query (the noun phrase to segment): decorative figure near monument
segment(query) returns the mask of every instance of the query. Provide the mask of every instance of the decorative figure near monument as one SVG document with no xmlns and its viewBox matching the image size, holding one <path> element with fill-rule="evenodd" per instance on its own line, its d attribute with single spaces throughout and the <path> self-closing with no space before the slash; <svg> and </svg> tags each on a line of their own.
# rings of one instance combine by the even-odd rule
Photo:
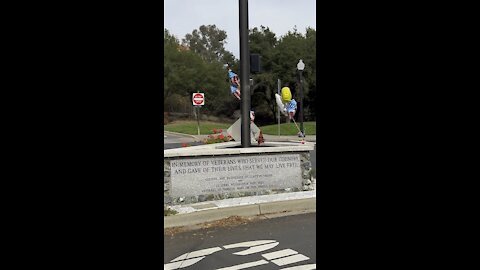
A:
<svg viewBox="0 0 480 270">
<path fill-rule="evenodd" d="M 250 136 L 252 143 L 256 143 L 259 145 L 265 142 L 263 135 L 258 127 L 254 124 L 255 116 L 255 112 L 252 110 L 250 110 L 250 123 L 251 129 L 250 127 L 251 136 Z M 233 95 L 239 100 L 241 100 L 240 95 L 240 81 L 237 74 L 232 71 L 230 67 L 227 64 L 226 66 L 228 73 L 230 84 L 230 90 Z M 227 134 L 232 137 L 236 141 L 241 141 L 241 117 L 227 130 Z"/>
<path fill-rule="evenodd" d="M 230 85 L 230 90 L 233 95 L 239 100 L 241 100 L 240 85 L 240 81 L 238 75 L 234 72 L 231 69 L 227 63 L 225 66 L 227 68 L 228 72 L 229 79 Z M 252 110 L 250 110 L 250 116 L 251 122 L 253 122 L 255 117 L 254 111 Z"/>
<path fill-rule="evenodd" d="M 229 80 L 230 84 L 230 88 L 231 94 L 232 94 L 239 100 L 241 100 L 240 85 L 240 81 L 238 75 L 232 71 L 230 67 L 227 65 Z"/>
<path fill-rule="evenodd" d="M 296 123 L 294 119 L 295 114 L 297 109 L 297 104 L 296 100 L 292 98 L 292 95 L 289 87 L 283 87 L 281 90 L 281 96 L 276 93 L 275 92 L 275 97 L 277 105 L 279 108 L 280 112 L 281 112 L 291 120 L 293 120 L 299 131 L 298 136 L 301 137 L 305 137 L 305 135 L 301 132 Z"/>
</svg>

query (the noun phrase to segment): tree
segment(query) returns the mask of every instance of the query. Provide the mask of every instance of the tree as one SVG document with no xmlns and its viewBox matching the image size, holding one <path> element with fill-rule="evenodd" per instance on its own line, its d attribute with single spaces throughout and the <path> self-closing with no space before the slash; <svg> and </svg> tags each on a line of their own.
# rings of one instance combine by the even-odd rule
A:
<svg viewBox="0 0 480 270">
<path fill-rule="evenodd" d="M 316 73 L 316 34 L 315 30 L 307 27 L 305 36 L 298 32 L 295 28 L 291 31 L 277 39 L 274 33 L 267 27 L 261 26 L 261 29 L 253 28 L 250 32 L 249 36 L 251 53 L 259 53 L 262 57 L 262 62 L 263 72 L 254 76 L 254 85 L 251 90 L 255 98 L 252 98 L 252 106 L 256 106 L 256 110 L 261 110 L 262 116 L 269 118 L 274 121 L 275 116 L 274 95 L 277 90 L 277 80 L 281 78 L 282 86 L 289 86 L 298 102 L 299 98 L 297 91 L 298 87 L 298 72 L 296 68 L 299 58 L 304 61 L 306 68 L 303 72 L 304 112 L 308 112 L 310 104 L 315 101 Z M 264 111 L 268 109 L 270 112 Z"/>
<path fill-rule="evenodd" d="M 309 116 L 308 111 L 310 111 L 312 116 L 315 117 L 315 110 L 310 108 L 312 108 L 315 106 L 316 102 L 316 42 L 316 30 L 312 28 L 306 28 L 306 42 L 307 50 L 310 50 L 311 53 L 306 56 L 304 60 L 305 63 L 309 68 L 305 70 L 307 78 L 309 92 L 308 90 L 305 101 L 305 106 L 308 110 L 305 116 Z"/>
<path fill-rule="evenodd" d="M 167 29 L 164 29 L 164 80 L 163 97 L 164 106 L 166 101 L 173 93 L 174 89 L 175 88 L 170 85 L 174 84 L 175 78 L 173 78 L 175 75 L 175 68 L 174 61 L 177 56 L 177 49 L 179 45 L 178 41 L 175 36 L 171 35 Z"/>
<path fill-rule="evenodd" d="M 272 66 L 271 66 L 273 54 L 273 50 L 278 42 L 275 33 L 271 32 L 269 28 L 262 25 L 260 29 L 256 27 L 250 30 L 249 35 L 249 48 L 251 53 L 257 53 L 261 55 L 262 59 L 262 65 L 263 69 L 267 71 L 271 71 Z"/>
<path fill-rule="evenodd" d="M 173 93 L 181 95 L 186 95 L 188 91 L 193 91 L 195 84 L 201 77 L 197 71 L 198 70 L 202 70 L 203 61 L 199 56 L 187 50 L 183 50 L 175 37 L 169 34 L 168 30 L 164 30 L 164 35 L 164 104 Z"/>
<path fill-rule="evenodd" d="M 224 49 L 227 35 L 225 31 L 219 29 L 214 25 L 202 25 L 199 29 L 193 30 L 191 34 L 187 34 L 181 43 L 165 29 L 164 34 L 164 103 L 173 94 L 190 99 L 192 92 L 199 90 L 206 93 L 206 104 L 202 112 L 229 116 L 239 108 L 239 103 L 230 95 L 227 73 L 222 64 L 228 63 L 239 76 L 239 61 L 229 52 Z M 298 72 L 296 68 L 298 61 L 302 59 L 306 67 L 303 73 L 304 104 L 305 120 L 309 115 L 309 111 L 314 111 L 316 82 L 316 31 L 312 28 L 307 28 L 305 34 L 299 33 L 295 28 L 279 38 L 268 27 L 263 26 L 249 30 L 249 41 L 250 53 L 259 53 L 262 57 L 262 67 L 263 71 L 259 74 L 252 74 L 254 83 L 251 88 L 252 98 L 252 106 L 255 110 L 257 120 L 266 123 L 275 119 L 276 111 L 274 95 L 277 91 L 277 79 L 281 79 L 282 86 L 289 86 L 298 102 Z M 314 113 L 310 117 L 315 118 Z"/>
<path fill-rule="evenodd" d="M 271 32 L 269 28 L 262 25 L 259 30 L 257 27 L 250 30 L 249 35 L 249 44 L 250 52 L 260 54 L 262 58 L 262 73 L 253 75 L 254 80 L 254 84 L 251 90 L 253 96 L 252 101 L 252 105 L 255 109 L 258 121 L 268 122 L 268 120 L 274 119 L 276 108 L 274 95 L 276 92 L 278 76 L 272 72 L 272 62 L 274 55 L 274 49 L 278 42 L 275 33 Z"/>
<path fill-rule="evenodd" d="M 302 74 L 303 74 L 304 111 L 309 111 L 309 106 L 315 100 L 316 78 L 316 30 L 307 27 L 305 36 L 295 30 L 294 31 L 290 31 L 279 40 L 278 44 L 275 48 L 274 58 L 274 62 L 272 66 L 273 72 L 277 74 L 282 74 L 282 81 L 291 88 L 296 99 L 298 100 L 298 72 L 296 68 L 299 59 L 302 59 L 305 64 L 305 69 Z"/>
<path fill-rule="evenodd" d="M 198 30 L 196 28 L 191 34 L 187 34 L 183 40 L 182 39 L 182 44 L 187 46 L 194 52 L 200 55 L 205 61 L 209 62 L 232 63 L 235 59 L 232 53 L 225 50 L 224 46 L 226 43 L 227 35 L 225 31 L 217 28 L 216 25 L 201 25 Z"/>
<path fill-rule="evenodd" d="M 198 91 L 205 92 L 208 103 L 204 106 L 205 110 L 214 113 L 225 109 L 223 105 L 229 94 L 228 89 L 228 83 L 224 80 L 226 76 L 224 67 L 219 62 L 210 63 L 202 59 L 202 57 L 187 47 L 183 47 L 179 44 L 177 39 L 173 36 L 165 28 L 164 33 L 164 106 L 171 96 L 175 94 L 190 100 L 192 93 Z"/>
</svg>

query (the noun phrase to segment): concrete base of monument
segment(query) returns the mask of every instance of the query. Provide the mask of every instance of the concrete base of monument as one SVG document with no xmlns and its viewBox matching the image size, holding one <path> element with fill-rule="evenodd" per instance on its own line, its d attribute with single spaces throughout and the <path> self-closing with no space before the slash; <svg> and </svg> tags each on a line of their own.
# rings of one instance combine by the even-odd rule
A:
<svg viewBox="0 0 480 270">
<path fill-rule="evenodd" d="M 212 144 L 164 150 L 164 205 L 168 206 L 189 204 L 208 201 L 216 201 L 224 199 L 309 191 L 314 190 L 315 182 L 310 160 L 310 153 L 314 148 L 314 143 L 266 142 L 260 146 L 242 147 L 240 142 L 226 142 L 224 143 Z"/>
</svg>

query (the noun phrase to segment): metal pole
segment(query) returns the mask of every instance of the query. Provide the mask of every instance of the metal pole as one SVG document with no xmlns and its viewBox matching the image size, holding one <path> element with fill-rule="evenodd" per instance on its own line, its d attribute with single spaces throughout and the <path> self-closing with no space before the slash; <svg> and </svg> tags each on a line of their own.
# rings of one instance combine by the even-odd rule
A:
<svg viewBox="0 0 480 270">
<path fill-rule="evenodd" d="M 251 143 L 250 134 L 250 109 L 251 105 L 250 86 L 249 82 L 250 72 L 249 61 L 250 55 L 248 43 L 248 36 L 249 32 L 248 23 L 248 0 L 239 0 L 239 16 L 240 50 L 240 74 L 241 96 L 241 144 L 243 148 L 249 148 Z"/>
<path fill-rule="evenodd" d="M 301 132 L 304 136 L 305 133 L 304 131 L 303 120 L 303 91 L 302 74 L 302 70 L 300 70 L 300 98 L 299 109 L 300 127 Z"/>
<path fill-rule="evenodd" d="M 197 108 L 197 132 L 200 137 L 200 129 L 199 124 L 200 110 L 200 106 L 196 106 Z"/>
<path fill-rule="evenodd" d="M 278 134 L 280 137 L 280 110 L 277 105 L 276 107 L 277 109 L 278 128 Z M 277 79 L 277 86 L 278 84 L 277 91 L 278 95 L 280 95 L 281 87 L 281 83 L 280 79 Z"/>
</svg>

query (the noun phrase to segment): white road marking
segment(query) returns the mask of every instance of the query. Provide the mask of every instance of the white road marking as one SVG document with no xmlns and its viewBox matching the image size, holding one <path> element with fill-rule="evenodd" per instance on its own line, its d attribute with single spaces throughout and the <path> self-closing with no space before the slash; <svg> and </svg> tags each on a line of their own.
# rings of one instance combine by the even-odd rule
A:
<svg viewBox="0 0 480 270">
<path fill-rule="evenodd" d="M 252 247 L 243 251 L 232 253 L 235 255 L 247 255 L 263 251 L 273 248 L 279 244 L 279 242 L 275 242 L 275 243 L 268 244 Z"/>
<path fill-rule="evenodd" d="M 292 255 L 297 254 L 298 254 L 298 252 L 294 250 L 290 249 L 286 249 L 282 250 L 265 254 L 262 254 L 263 257 L 269 260 L 271 260 L 275 259 Z"/>
<path fill-rule="evenodd" d="M 307 265 L 303 265 L 280 269 L 281 270 L 315 270 L 316 268 L 316 264 L 309 264 Z"/>
<path fill-rule="evenodd" d="M 260 240 L 256 241 L 252 241 L 244 242 L 233 244 L 227 245 L 223 247 L 226 249 L 243 247 L 251 247 L 253 246 L 266 244 L 276 242 L 275 240 Z"/>
<path fill-rule="evenodd" d="M 188 267 L 198 262 L 207 256 L 221 250 L 221 247 L 214 247 L 186 253 L 172 260 L 168 264 L 164 264 L 164 270 L 173 270 Z M 269 260 L 275 264 L 281 266 L 303 261 L 311 259 L 308 257 L 303 255 L 292 249 L 283 249 L 283 250 L 262 254 L 265 259 Z M 248 255 L 270 249 L 277 246 L 279 242 L 272 240 L 260 240 L 256 241 L 250 241 L 222 246 L 226 249 L 248 247 L 248 249 L 234 253 L 234 255 Z M 270 263 L 264 259 L 256 261 L 217 269 L 215 270 L 236 270 L 248 268 Z M 280 269 L 281 270 L 312 270 L 316 269 L 316 264 L 309 264 L 307 265 L 301 265 Z"/>
<path fill-rule="evenodd" d="M 298 255 L 295 255 L 279 259 L 273 260 L 271 261 L 274 263 L 278 265 L 278 266 L 282 266 L 285 265 L 302 261 L 309 260 L 310 258 L 305 256 L 301 254 L 296 254 Z"/>
<path fill-rule="evenodd" d="M 260 265 L 267 264 L 268 264 L 268 261 L 262 260 L 257 261 L 248 263 L 245 263 L 233 266 L 217 269 L 215 270 L 236 270 L 248 268 Z"/>
<path fill-rule="evenodd" d="M 164 264 L 164 270 L 171 270 L 183 268 L 187 267 L 196 263 L 206 257 L 200 257 L 198 258 L 197 258 L 181 261 L 176 262 L 172 263 Z"/>
<path fill-rule="evenodd" d="M 212 248 L 204 249 L 192 252 L 186 253 L 170 261 L 172 262 L 188 259 L 201 256 L 206 256 L 214 253 L 215 252 L 222 250 L 220 247 L 216 247 Z"/>
</svg>

